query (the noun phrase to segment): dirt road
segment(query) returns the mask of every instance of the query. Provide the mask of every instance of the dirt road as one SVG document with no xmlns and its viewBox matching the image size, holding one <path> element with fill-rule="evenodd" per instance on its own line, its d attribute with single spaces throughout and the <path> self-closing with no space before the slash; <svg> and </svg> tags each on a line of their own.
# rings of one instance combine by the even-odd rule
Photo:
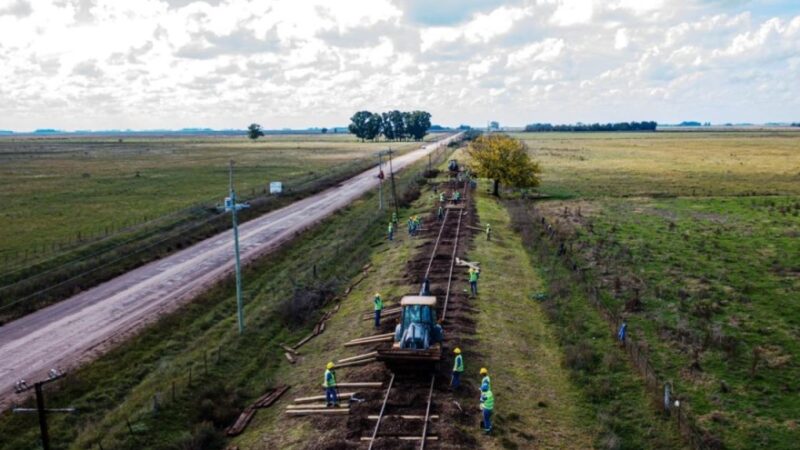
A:
<svg viewBox="0 0 800 450">
<path fill-rule="evenodd" d="M 0 411 L 14 401 L 13 386 L 18 379 L 25 379 L 29 382 L 42 378 L 50 368 L 72 369 L 97 357 L 147 324 L 172 311 L 208 288 L 233 271 L 233 253 L 231 232 L 227 231 L 158 261 L 150 263 L 68 299 L 0 327 Z M 332 188 L 240 225 L 240 246 L 243 263 L 247 263 L 287 242 L 295 234 L 317 223 L 378 185 L 375 169 L 371 169 Z M 456 135 L 425 146 L 394 159 L 393 165 L 396 172 L 457 137 Z"/>
</svg>

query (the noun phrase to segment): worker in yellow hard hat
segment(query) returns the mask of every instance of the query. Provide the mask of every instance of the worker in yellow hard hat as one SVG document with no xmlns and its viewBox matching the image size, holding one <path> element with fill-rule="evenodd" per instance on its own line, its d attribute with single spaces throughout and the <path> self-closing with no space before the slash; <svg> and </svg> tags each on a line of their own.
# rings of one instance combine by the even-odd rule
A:
<svg viewBox="0 0 800 450">
<path fill-rule="evenodd" d="M 484 367 L 480 369 L 480 374 L 482 377 L 481 383 L 481 387 L 485 386 L 484 385 L 488 386 L 489 390 L 491 390 L 491 379 L 488 373 L 488 369 Z"/>
<path fill-rule="evenodd" d="M 460 377 L 464 370 L 463 357 L 461 354 L 461 349 L 457 347 L 453 350 L 455 355 L 454 364 L 452 371 L 451 385 L 454 390 L 458 390 L 460 386 Z"/>
<path fill-rule="evenodd" d="M 380 323 L 381 315 L 383 307 L 383 302 L 380 293 L 376 292 L 373 300 L 374 308 L 374 316 L 375 328 L 380 328 Z"/>
<path fill-rule="evenodd" d="M 323 385 L 326 391 L 326 399 L 327 407 L 338 407 L 339 405 L 335 375 L 333 362 L 327 362 L 324 378 Z"/>
</svg>

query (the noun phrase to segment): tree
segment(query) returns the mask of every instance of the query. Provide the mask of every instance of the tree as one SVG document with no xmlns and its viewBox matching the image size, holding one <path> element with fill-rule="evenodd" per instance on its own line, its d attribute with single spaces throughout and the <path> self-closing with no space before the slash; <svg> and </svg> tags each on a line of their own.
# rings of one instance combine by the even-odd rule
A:
<svg viewBox="0 0 800 450">
<path fill-rule="evenodd" d="M 467 153 L 471 159 L 471 166 L 478 176 L 494 180 L 493 195 L 499 196 L 499 186 L 503 184 L 519 188 L 530 188 L 538 186 L 540 181 L 538 174 L 542 173 L 539 164 L 531 159 L 527 152 L 527 146 L 521 141 L 502 134 L 481 135 L 469 144 Z"/>
<path fill-rule="evenodd" d="M 407 136 L 407 132 L 404 119 L 404 114 L 397 110 L 394 110 L 389 113 L 389 122 L 391 126 L 394 135 L 394 139 L 399 140 L 403 140 Z M 386 128 L 386 121 L 384 124 L 384 128 Z"/>
<path fill-rule="evenodd" d="M 395 129 L 391 120 L 391 116 L 392 112 L 382 112 L 383 133 L 384 137 L 388 140 L 393 140 L 397 139 L 396 132 L 395 134 Z"/>
<path fill-rule="evenodd" d="M 248 126 L 247 131 L 248 129 L 248 136 L 251 140 L 255 140 L 264 135 L 261 125 L 254 123 L 253 123 Z"/>
<path fill-rule="evenodd" d="M 365 124 L 366 128 L 365 139 L 374 140 L 380 136 L 383 130 L 383 123 L 382 116 L 377 113 L 371 113 Z"/>
<path fill-rule="evenodd" d="M 328 130 L 327 128 L 323 127 L 324 128 L 320 128 L 322 129 L 320 130 L 322 134 L 327 134 Z"/>
<path fill-rule="evenodd" d="M 409 113 L 404 113 L 405 117 L 405 126 L 409 135 L 418 141 L 423 139 L 431 127 L 431 114 L 425 111 L 421 111 L 417 110 Z"/>
<path fill-rule="evenodd" d="M 367 121 L 372 117 L 372 113 L 368 111 L 359 111 L 354 114 L 351 118 L 351 123 L 348 127 L 349 132 L 355 135 L 363 141 L 366 137 L 367 133 Z"/>
</svg>

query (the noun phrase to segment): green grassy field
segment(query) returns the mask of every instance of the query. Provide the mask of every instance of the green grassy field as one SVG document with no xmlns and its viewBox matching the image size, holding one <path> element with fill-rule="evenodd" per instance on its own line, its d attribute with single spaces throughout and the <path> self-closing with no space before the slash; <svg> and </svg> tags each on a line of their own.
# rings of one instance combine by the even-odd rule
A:
<svg viewBox="0 0 800 450">
<path fill-rule="evenodd" d="M 327 188 L 376 164 L 374 152 L 391 145 L 401 153 L 419 147 L 419 143 L 363 143 L 347 135 L 317 135 L 271 135 L 256 142 L 230 137 L 127 139 L 81 138 L 54 138 L 0 139 L 0 197 L 6 206 L 0 214 L 0 324 L 17 318 L 228 228 L 230 222 L 216 207 L 227 192 L 229 159 L 236 160 L 236 186 L 239 197 L 253 206 L 241 213 L 240 220 L 245 221 Z M 267 182 L 284 181 L 284 194 L 274 197 L 268 193 Z"/>
<path fill-rule="evenodd" d="M 361 159 L 374 159 L 373 152 L 388 147 L 387 143 L 363 143 L 348 135 L 271 135 L 254 142 L 239 137 L 126 139 L 120 142 L 115 138 L 0 138 L 0 202 L 3 206 L 0 216 L 0 264 L 30 252 L 49 253 L 51 249 L 72 244 L 79 237 L 102 236 L 107 229 L 113 231 L 198 204 L 216 204 L 226 195 L 228 183 L 228 160 L 236 161 L 236 187 L 244 197 L 262 193 L 269 181 L 283 181 L 289 186 L 299 181 L 323 175 L 335 166 L 349 164 Z M 391 143 L 400 151 L 418 147 L 417 142 Z"/>
<path fill-rule="evenodd" d="M 95 362 L 73 373 L 57 387 L 47 388 L 48 405 L 72 405 L 81 412 L 74 415 L 52 415 L 50 419 L 53 448 L 93 448 L 134 449 L 224 449 L 223 429 L 235 420 L 242 408 L 274 384 L 286 363 L 278 343 L 299 341 L 323 312 L 325 302 L 341 291 L 371 257 L 375 244 L 383 238 L 386 214 L 376 212 L 376 195 L 374 191 L 314 228 L 280 251 L 262 259 L 244 272 L 246 332 L 240 338 L 236 332 L 234 289 L 230 280 L 202 295 L 195 301 L 146 330 Z M 0 417 L 0 449 L 29 449 L 37 443 L 38 427 L 34 416 L 4 413 Z M 398 176 L 398 193 L 414 192 L 418 173 L 424 162 Z M 308 302 L 308 317 L 297 321 L 289 306 L 300 301 Z M 348 254 L 348 264 L 341 264 L 341 254 Z"/>
<path fill-rule="evenodd" d="M 800 132 L 753 132 L 695 133 L 687 132 L 651 133 L 519 133 L 512 135 L 522 140 L 529 146 L 531 155 L 541 163 L 543 170 L 542 193 L 562 197 L 575 197 L 688 196 L 800 194 Z"/>
<path fill-rule="evenodd" d="M 577 259 L 591 283 L 598 285 L 604 305 L 628 318 L 631 336 L 646 347 L 649 359 L 660 378 L 671 381 L 701 427 L 710 432 L 709 442 L 719 441 L 729 448 L 793 448 L 800 436 L 797 426 L 800 404 L 797 400 L 800 350 L 797 293 L 800 289 L 800 195 L 800 133 L 659 133 L 651 134 L 520 134 L 546 169 L 541 191 L 563 199 L 536 202 L 534 208 L 556 227 L 555 241 L 565 241 L 568 257 Z"/>
</svg>

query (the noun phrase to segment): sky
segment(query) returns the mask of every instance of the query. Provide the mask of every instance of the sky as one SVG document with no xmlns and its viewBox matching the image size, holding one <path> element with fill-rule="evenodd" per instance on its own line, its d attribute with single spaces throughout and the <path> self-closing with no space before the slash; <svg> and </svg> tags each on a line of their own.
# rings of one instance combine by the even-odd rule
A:
<svg viewBox="0 0 800 450">
<path fill-rule="evenodd" d="M 243 128 L 253 121 L 269 129 L 342 126 L 356 110 L 428 110 L 436 124 L 484 126 L 490 119 L 508 127 L 537 122 L 565 123 L 655 120 L 662 124 L 693 120 L 716 123 L 737 122 L 800 121 L 800 0 L 364 0 L 255 0 L 0 0 L 0 129 L 22 131 L 40 128 L 85 129 Z"/>
</svg>

